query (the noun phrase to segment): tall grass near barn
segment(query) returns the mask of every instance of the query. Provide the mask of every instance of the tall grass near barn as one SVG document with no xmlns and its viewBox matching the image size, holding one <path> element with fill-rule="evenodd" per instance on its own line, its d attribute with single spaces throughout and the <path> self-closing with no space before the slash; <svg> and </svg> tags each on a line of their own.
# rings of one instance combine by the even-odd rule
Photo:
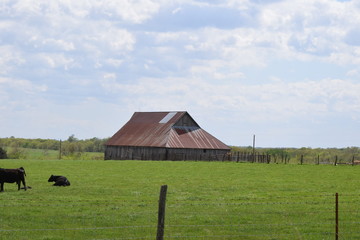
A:
<svg viewBox="0 0 360 240">
<path fill-rule="evenodd" d="M 166 184 L 168 188 L 165 224 L 165 239 L 334 239 L 335 219 L 334 193 L 340 193 L 340 232 L 345 240 L 360 238 L 356 223 L 360 220 L 357 208 L 360 197 L 360 184 L 359 166 L 256 164 L 225 162 L 111 161 L 79 160 L 0 160 L 0 168 L 15 168 L 23 166 L 27 173 L 27 183 L 33 189 L 17 191 L 16 184 L 5 184 L 5 192 L 0 193 L 1 202 L 0 223 L 0 239 L 155 239 L 156 233 L 158 199 L 160 186 Z M 46 181 L 51 174 L 64 175 L 71 181 L 71 187 L 54 187 Z"/>
</svg>

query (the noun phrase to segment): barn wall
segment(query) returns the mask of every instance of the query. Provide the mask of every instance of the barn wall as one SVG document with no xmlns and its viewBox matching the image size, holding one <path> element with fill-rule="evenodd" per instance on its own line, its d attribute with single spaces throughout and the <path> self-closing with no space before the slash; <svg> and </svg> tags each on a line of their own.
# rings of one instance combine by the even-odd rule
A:
<svg viewBox="0 0 360 240">
<path fill-rule="evenodd" d="M 180 161 L 185 160 L 208 161 L 223 161 L 227 157 L 230 150 L 204 149 L 191 149 L 169 148 L 140 147 L 122 146 L 106 146 L 105 155 L 105 160 L 165 160 Z"/>
<path fill-rule="evenodd" d="M 106 146 L 105 153 L 105 160 L 155 160 L 153 159 L 160 160 L 165 160 L 166 151 L 165 148 L 159 148 L 143 147 L 121 146 Z"/>
<path fill-rule="evenodd" d="M 207 161 L 223 161 L 229 151 L 229 150 L 204 149 L 185 149 L 175 148 L 173 149 L 168 149 L 168 160 L 172 160 L 176 161 L 177 160 L 188 160 Z"/>
</svg>

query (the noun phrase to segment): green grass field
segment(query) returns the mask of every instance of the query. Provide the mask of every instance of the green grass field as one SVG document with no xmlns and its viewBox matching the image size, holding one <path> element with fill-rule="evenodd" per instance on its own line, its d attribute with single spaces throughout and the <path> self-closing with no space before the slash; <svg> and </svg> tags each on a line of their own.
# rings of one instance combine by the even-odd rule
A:
<svg viewBox="0 0 360 240">
<path fill-rule="evenodd" d="M 246 163 L 220 162 L 120 161 L 79 160 L 0 160 L 0 168 L 15 168 L 23 166 L 27 174 L 27 183 L 33 189 L 17 191 L 16 184 L 5 184 L 5 192 L 0 193 L 1 202 L 0 225 L 0 239 L 156 239 L 157 212 L 159 193 L 161 185 L 168 185 L 165 225 L 165 239 L 334 239 L 335 221 L 335 193 L 339 192 L 340 226 L 340 239 L 360 239 L 358 203 L 360 199 L 360 166 L 256 164 Z M 46 181 L 51 174 L 64 175 L 71 181 L 71 187 L 54 187 Z"/>
</svg>

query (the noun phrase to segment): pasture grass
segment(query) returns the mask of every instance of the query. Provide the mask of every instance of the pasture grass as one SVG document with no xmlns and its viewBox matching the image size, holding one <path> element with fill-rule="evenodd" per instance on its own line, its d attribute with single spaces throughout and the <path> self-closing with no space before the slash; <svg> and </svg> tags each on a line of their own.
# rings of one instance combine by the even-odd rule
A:
<svg viewBox="0 0 360 240">
<path fill-rule="evenodd" d="M 0 168 L 15 168 L 23 166 L 27 174 L 27 183 L 32 189 L 17 191 L 16 184 L 5 184 L 5 192 L 0 193 L 1 204 L 0 223 L 0 239 L 155 239 L 156 231 L 158 202 L 160 186 L 166 184 L 168 188 L 165 227 L 165 239 L 334 239 L 335 193 L 340 193 L 340 230 L 344 240 L 360 238 L 356 225 L 359 217 L 357 206 L 360 197 L 359 182 L 360 166 L 304 165 L 260 164 L 225 162 L 182 162 L 160 161 L 109 161 L 87 160 L 26 160 L 0 160 Z M 71 183 L 71 187 L 55 187 L 46 181 L 51 174 L 67 176 Z"/>
</svg>

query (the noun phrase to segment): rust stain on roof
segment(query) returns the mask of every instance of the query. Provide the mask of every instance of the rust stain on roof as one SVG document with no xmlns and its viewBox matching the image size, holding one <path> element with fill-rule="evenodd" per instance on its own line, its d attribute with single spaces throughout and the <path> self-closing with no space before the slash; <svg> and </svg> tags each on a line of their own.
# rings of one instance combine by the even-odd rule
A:
<svg viewBox="0 0 360 240">
<path fill-rule="evenodd" d="M 158 147 L 175 148 L 212 149 L 230 149 L 229 147 L 201 128 L 192 118 L 187 112 L 135 112 L 129 121 L 116 133 L 108 141 L 105 145 L 120 146 Z"/>
</svg>

